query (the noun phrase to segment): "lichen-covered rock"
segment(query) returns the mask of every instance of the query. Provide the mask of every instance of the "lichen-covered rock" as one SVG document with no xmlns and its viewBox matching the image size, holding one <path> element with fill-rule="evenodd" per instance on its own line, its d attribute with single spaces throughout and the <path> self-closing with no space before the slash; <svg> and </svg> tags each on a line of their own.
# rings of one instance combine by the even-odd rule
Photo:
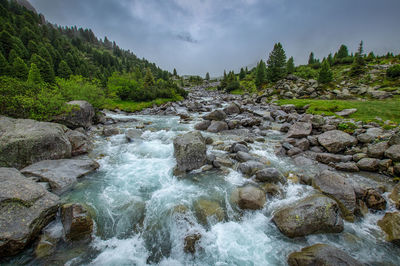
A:
<svg viewBox="0 0 400 266">
<path fill-rule="evenodd" d="M 395 204 L 397 209 L 400 209 L 400 184 L 397 184 L 393 189 L 390 195 L 389 194 L 389 199 Z"/>
<path fill-rule="evenodd" d="M 385 152 L 389 147 L 388 142 L 379 142 L 381 143 L 373 144 L 369 145 L 368 148 L 368 153 L 367 153 L 369 157 L 375 158 L 379 158 L 379 159 L 383 158 Z"/>
<path fill-rule="evenodd" d="M 21 251 L 37 237 L 40 232 L 55 216 L 59 206 L 59 198 L 55 195 L 47 191 L 40 185 L 23 176 L 18 170 L 11 168 L 0 168 L 0 252 L 0 257 L 5 256 L 11 256 L 16 254 Z"/>
<path fill-rule="evenodd" d="M 386 213 L 382 220 L 378 221 L 378 224 L 381 228 L 386 234 L 386 240 L 398 246 L 400 246 L 400 212 L 394 212 L 392 213 Z"/>
<path fill-rule="evenodd" d="M 295 122 L 290 128 L 287 134 L 287 137 L 290 138 L 302 138 L 306 137 L 310 135 L 312 130 L 312 125 L 311 123 L 301 122 Z"/>
<path fill-rule="evenodd" d="M 231 201 L 235 203 L 240 208 L 244 210 L 255 210 L 262 209 L 266 201 L 266 197 L 265 192 L 261 189 L 252 185 L 246 185 L 246 186 L 235 189 L 232 193 L 231 197 Z"/>
<path fill-rule="evenodd" d="M 187 254 L 188 253 L 194 254 L 196 251 L 196 246 L 197 242 L 201 239 L 201 234 L 197 233 L 195 233 L 193 234 L 187 235 L 184 240 L 184 250 Z"/>
<path fill-rule="evenodd" d="M 95 111 L 92 105 L 86 101 L 71 101 L 66 104 L 71 106 L 71 110 L 64 114 L 57 116 L 54 120 L 59 123 L 63 124 L 72 129 L 75 129 L 81 127 L 88 128 L 92 125 L 93 119 L 95 115 Z"/>
<path fill-rule="evenodd" d="M 338 233 L 342 232 L 344 227 L 342 218 L 340 216 L 340 212 L 338 204 L 331 198 L 321 195 L 313 195 L 298 202 L 292 206 L 286 207 L 276 212 L 273 218 L 273 221 L 282 233 L 290 238 L 306 236 L 311 234 L 330 233 Z"/>
<path fill-rule="evenodd" d="M 68 130 L 66 127 L 55 123 L 39 122 L 34 120 L 24 119 L 14 119 L 2 116 L 0 116 L 0 166 L 9 167 L 14 167 L 19 169 L 42 160 L 53 159 L 58 159 L 71 157 L 71 144 L 66 134 Z"/>
<path fill-rule="evenodd" d="M 74 241 L 77 240 L 82 240 L 86 239 L 90 237 L 93 230 L 93 221 L 91 216 L 89 212 L 85 207 L 80 204 L 64 204 L 61 209 L 61 218 L 63 226 L 66 239 Z"/>
<path fill-rule="evenodd" d="M 207 150 L 204 137 L 202 136 L 200 132 L 190 132 L 179 136 L 174 139 L 174 155 L 176 159 L 177 163 L 177 169 L 181 172 L 191 171 L 192 170 L 197 169 L 205 165 L 207 160 L 206 155 L 206 150 Z"/>
<path fill-rule="evenodd" d="M 382 195 L 377 191 L 374 189 L 370 188 L 365 191 L 363 196 L 363 200 L 366 204 L 368 208 L 375 210 L 385 210 L 386 208 L 386 201 Z"/>
<path fill-rule="evenodd" d="M 358 172 L 360 171 L 356 163 L 352 162 L 342 162 L 340 163 L 336 163 L 334 168 L 340 171 L 351 172 Z"/>
<path fill-rule="evenodd" d="M 342 131 L 338 130 L 331 130 L 333 131 L 328 131 L 318 136 L 318 140 L 321 146 L 322 146 L 330 152 L 333 153 L 337 153 L 343 151 L 345 148 L 350 147 L 357 144 L 357 139 L 350 135 Z"/>
</svg>

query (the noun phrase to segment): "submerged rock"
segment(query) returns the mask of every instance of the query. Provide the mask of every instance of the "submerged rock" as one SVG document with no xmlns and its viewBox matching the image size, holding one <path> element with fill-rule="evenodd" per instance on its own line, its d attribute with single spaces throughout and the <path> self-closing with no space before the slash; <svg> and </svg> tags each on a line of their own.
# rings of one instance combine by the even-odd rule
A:
<svg viewBox="0 0 400 266">
<path fill-rule="evenodd" d="M 380 226 L 382 230 L 386 233 L 386 240 L 398 246 L 400 246 L 400 212 L 394 212 L 392 213 L 386 213 L 384 217 L 379 221 L 378 222 L 378 226 Z"/>
<path fill-rule="evenodd" d="M 185 237 L 184 242 L 184 250 L 187 254 L 188 253 L 194 254 L 196 251 L 196 246 L 197 242 L 201 239 L 201 234 L 197 233 L 193 234 L 191 234 Z"/>
<path fill-rule="evenodd" d="M 246 185 L 246 186 L 238 188 L 232 192 L 231 199 L 231 201 L 238 205 L 241 209 L 246 210 L 255 210 L 262 209 L 266 201 L 266 196 L 263 190 L 252 185 Z"/>
<path fill-rule="evenodd" d="M 318 140 L 321 145 L 330 152 L 333 153 L 337 153 L 343 151 L 345 148 L 350 147 L 357 144 L 357 139 L 346 133 L 342 131 L 338 130 L 331 130 L 333 131 L 328 131 L 318 136 Z"/>
<path fill-rule="evenodd" d="M 89 238 L 93 230 L 93 221 L 91 216 L 89 212 L 85 207 L 80 204 L 64 204 L 61 209 L 61 218 L 63 226 L 66 239 L 75 241 L 76 240 L 83 240 Z"/>
<path fill-rule="evenodd" d="M 200 132 L 190 132 L 179 136 L 174 139 L 174 155 L 176 159 L 177 163 L 177 171 L 183 172 L 190 171 L 201 167 L 206 164 L 207 159 L 206 154 L 206 150 L 207 150 L 204 137 L 202 136 Z"/>
<path fill-rule="evenodd" d="M 210 219 L 219 222 L 223 221 L 225 217 L 225 215 L 224 211 L 218 202 L 201 199 L 195 203 L 195 210 L 198 221 L 204 225 L 207 225 Z"/>
</svg>

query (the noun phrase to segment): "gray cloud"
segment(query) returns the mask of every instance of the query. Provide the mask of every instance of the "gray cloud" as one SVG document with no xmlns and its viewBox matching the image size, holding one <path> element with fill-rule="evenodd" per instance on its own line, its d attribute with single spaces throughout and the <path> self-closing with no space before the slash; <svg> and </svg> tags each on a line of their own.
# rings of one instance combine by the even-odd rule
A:
<svg viewBox="0 0 400 266">
<path fill-rule="evenodd" d="M 140 57 L 144 57 L 171 71 L 175 67 L 180 74 L 204 74 L 209 71 L 213 75 L 220 75 L 224 69 L 238 70 L 242 66 L 251 65 L 262 59 L 266 59 L 275 42 L 281 42 L 288 56 L 294 56 L 296 65 L 305 63 L 311 50 L 318 57 L 323 57 L 330 53 L 334 53 L 342 43 L 347 44 L 350 50 L 355 51 L 360 40 L 364 40 L 365 50 L 383 54 L 389 51 L 399 53 L 400 36 L 398 32 L 400 21 L 398 14 L 400 7 L 400 0 L 337 0 L 333 1 L 297 0 L 120 0 L 30 0 L 36 9 L 45 15 L 48 20 L 56 24 L 91 28 L 100 37 L 107 36 L 110 40 L 115 40 L 122 48 L 131 50 Z"/>
</svg>

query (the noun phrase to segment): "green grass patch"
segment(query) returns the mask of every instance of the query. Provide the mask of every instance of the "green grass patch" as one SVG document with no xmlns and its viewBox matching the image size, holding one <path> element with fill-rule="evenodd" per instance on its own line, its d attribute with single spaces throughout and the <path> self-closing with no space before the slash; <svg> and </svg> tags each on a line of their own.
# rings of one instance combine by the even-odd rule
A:
<svg viewBox="0 0 400 266">
<path fill-rule="evenodd" d="M 154 105 L 160 106 L 161 105 L 169 102 L 178 101 L 183 99 L 182 97 L 174 99 L 170 98 L 161 98 L 146 102 L 136 102 L 128 101 L 116 100 L 110 101 L 104 105 L 104 108 L 107 109 L 112 110 L 117 109 L 128 112 L 135 112 L 140 111 L 144 109 L 152 107 Z"/>
<path fill-rule="evenodd" d="M 230 94 L 237 95 L 242 95 L 246 92 L 245 91 L 241 89 L 236 89 L 238 90 L 234 90 L 230 92 Z"/>
<path fill-rule="evenodd" d="M 344 109 L 357 108 L 357 112 L 348 117 L 358 121 L 370 122 L 373 121 L 378 122 L 375 117 L 380 117 L 384 121 L 389 120 L 400 124 L 400 98 L 392 98 L 394 99 L 382 100 L 352 101 L 342 100 L 323 100 L 301 99 L 297 99 L 279 100 L 278 105 L 293 104 L 299 108 L 309 105 L 310 106 L 306 112 L 312 114 L 335 115 L 335 113 Z"/>
</svg>

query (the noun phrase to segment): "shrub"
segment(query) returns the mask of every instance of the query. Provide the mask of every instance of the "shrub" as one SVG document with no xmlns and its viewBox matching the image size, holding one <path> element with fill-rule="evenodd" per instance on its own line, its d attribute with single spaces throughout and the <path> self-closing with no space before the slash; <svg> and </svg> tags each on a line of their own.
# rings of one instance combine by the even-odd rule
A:
<svg viewBox="0 0 400 266">
<path fill-rule="evenodd" d="M 231 81 L 233 82 L 229 82 L 225 88 L 225 91 L 229 93 L 229 92 L 240 89 L 240 83 L 237 81 Z"/>
<path fill-rule="evenodd" d="M 392 66 L 387 69 L 387 77 L 391 78 L 395 78 L 400 77 L 400 64 L 399 64 Z"/>
</svg>

